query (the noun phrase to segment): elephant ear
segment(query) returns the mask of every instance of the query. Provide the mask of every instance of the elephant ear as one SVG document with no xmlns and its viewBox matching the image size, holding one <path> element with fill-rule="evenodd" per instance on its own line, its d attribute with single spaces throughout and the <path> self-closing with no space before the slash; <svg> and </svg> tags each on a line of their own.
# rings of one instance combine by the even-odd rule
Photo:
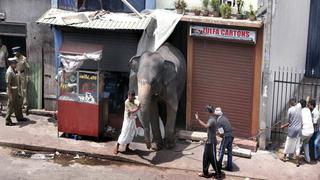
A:
<svg viewBox="0 0 320 180">
<path fill-rule="evenodd" d="M 139 63 L 140 59 L 141 56 L 134 56 L 130 59 L 129 64 L 130 68 L 133 72 L 137 73 L 139 67 Z"/>
<path fill-rule="evenodd" d="M 164 84 L 167 85 L 176 78 L 176 74 L 177 70 L 176 69 L 175 64 L 169 61 L 165 60 L 164 63 L 164 78 L 165 76 L 164 80 Z"/>
</svg>

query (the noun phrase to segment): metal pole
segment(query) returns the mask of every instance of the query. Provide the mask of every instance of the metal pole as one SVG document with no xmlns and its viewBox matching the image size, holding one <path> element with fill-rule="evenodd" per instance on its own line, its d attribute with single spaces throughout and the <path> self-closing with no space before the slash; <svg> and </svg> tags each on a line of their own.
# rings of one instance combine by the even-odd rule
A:
<svg viewBox="0 0 320 180">
<path fill-rule="evenodd" d="M 121 0 L 127 7 L 141 18 L 144 17 L 126 0 Z"/>
</svg>

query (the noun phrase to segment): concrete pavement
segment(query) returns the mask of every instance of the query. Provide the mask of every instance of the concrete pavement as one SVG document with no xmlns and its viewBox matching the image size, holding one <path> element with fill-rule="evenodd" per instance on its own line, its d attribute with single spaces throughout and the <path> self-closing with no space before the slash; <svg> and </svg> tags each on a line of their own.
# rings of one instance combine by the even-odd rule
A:
<svg viewBox="0 0 320 180">
<path fill-rule="evenodd" d="M 168 169 L 161 169 L 153 167 L 139 166 L 126 163 L 121 163 L 102 159 L 98 159 L 80 156 L 77 160 L 72 156 L 59 155 L 52 160 L 42 160 L 30 158 L 25 156 L 21 157 L 14 155 L 20 151 L 13 149 L 0 147 L 0 179 L 7 180 L 42 180 L 46 179 L 55 180 L 126 180 L 172 180 L 170 179 L 179 180 L 192 179 L 199 180 L 203 179 L 196 176 L 194 172 L 182 170 Z M 235 180 L 240 180 L 242 179 L 233 177 L 226 179 Z M 27 153 L 26 151 L 22 151 Z"/>
<path fill-rule="evenodd" d="M 197 172 L 201 170 L 203 147 L 200 143 L 196 142 L 183 141 L 179 141 L 174 149 L 170 150 L 165 149 L 157 152 L 150 151 L 146 148 L 145 144 L 139 141 L 132 143 L 131 147 L 134 151 L 134 153 L 113 155 L 114 141 L 104 142 L 99 142 L 61 138 L 57 138 L 57 128 L 55 123 L 51 118 L 40 116 L 30 115 L 28 117 L 31 121 L 20 123 L 16 126 L 10 127 L 4 125 L 5 121 L 3 117 L 0 118 L 0 145 L 20 148 L 25 149 L 47 151 L 53 152 L 58 151 L 63 153 L 80 154 L 107 159 L 159 167 L 163 168 L 187 170 Z M 226 172 L 227 175 L 265 179 L 320 179 L 320 162 L 313 164 L 304 164 L 297 168 L 294 163 L 289 162 L 285 163 L 279 160 L 278 154 L 266 151 L 259 151 L 252 154 L 252 159 L 234 157 L 234 162 L 235 172 Z"/>
</svg>

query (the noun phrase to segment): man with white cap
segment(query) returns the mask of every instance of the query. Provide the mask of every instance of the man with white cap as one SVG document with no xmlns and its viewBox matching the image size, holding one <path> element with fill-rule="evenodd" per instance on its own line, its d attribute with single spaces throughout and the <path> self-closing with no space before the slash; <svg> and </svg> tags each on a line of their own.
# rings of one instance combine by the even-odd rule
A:
<svg viewBox="0 0 320 180">
<path fill-rule="evenodd" d="M 227 154 L 228 156 L 227 165 L 224 170 L 231 171 L 233 170 L 232 157 L 232 145 L 234 137 L 233 138 L 232 131 L 232 127 L 228 119 L 223 113 L 221 108 L 219 107 L 217 107 L 214 112 L 215 115 L 217 119 L 217 124 L 218 132 L 222 138 L 219 151 L 219 159 L 218 161 L 221 167 L 222 167 L 223 158 L 225 150 L 226 147 L 227 149 Z"/>
<path fill-rule="evenodd" d="M 27 111 L 28 110 L 27 97 L 27 91 L 28 79 L 29 71 L 30 67 L 26 57 L 25 56 L 21 54 L 21 48 L 18 46 L 12 48 L 13 53 L 17 59 L 17 68 L 16 68 L 18 75 L 19 90 L 21 91 L 22 101 L 23 101 L 22 106 L 23 109 L 24 107 Z"/>
<path fill-rule="evenodd" d="M 7 113 L 5 118 L 6 122 L 6 126 L 11 126 L 15 125 L 10 118 L 12 113 L 14 113 L 16 118 L 18 122 L 22 121 L 26 121 L 26 120 L 23 116 L 21 108 L 21 95 L 19 94 L 18 85 L 18 81 L 15 69 L 16 69 L 17 63 L 17 58 L 15 57 L 8 59 L 9 65 L 10 65 L 6 72 L 7 93 L 8 94 Z"/>
</svg>

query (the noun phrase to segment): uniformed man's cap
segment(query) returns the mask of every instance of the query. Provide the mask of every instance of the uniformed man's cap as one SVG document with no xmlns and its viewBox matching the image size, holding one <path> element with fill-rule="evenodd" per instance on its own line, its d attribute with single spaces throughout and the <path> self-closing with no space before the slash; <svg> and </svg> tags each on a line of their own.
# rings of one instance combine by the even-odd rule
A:
<svg viewBox="0 0 320 180">
<path fill-rule="evenodd" d="M 11 57 L 13 58 L 8 58 L 9 65 L 10 64 L 18 63 L 17 62 L 17 58 L 15 57 Z"/>
<path fill-rule="evenodd" d="M 20 53 L 21 47 L 19 46 L 15 46 L 17 47 L 13 47 L 12 50 L 12 51 L 14 55 L 18 53 L 19 51 Z"/>
</svg>

